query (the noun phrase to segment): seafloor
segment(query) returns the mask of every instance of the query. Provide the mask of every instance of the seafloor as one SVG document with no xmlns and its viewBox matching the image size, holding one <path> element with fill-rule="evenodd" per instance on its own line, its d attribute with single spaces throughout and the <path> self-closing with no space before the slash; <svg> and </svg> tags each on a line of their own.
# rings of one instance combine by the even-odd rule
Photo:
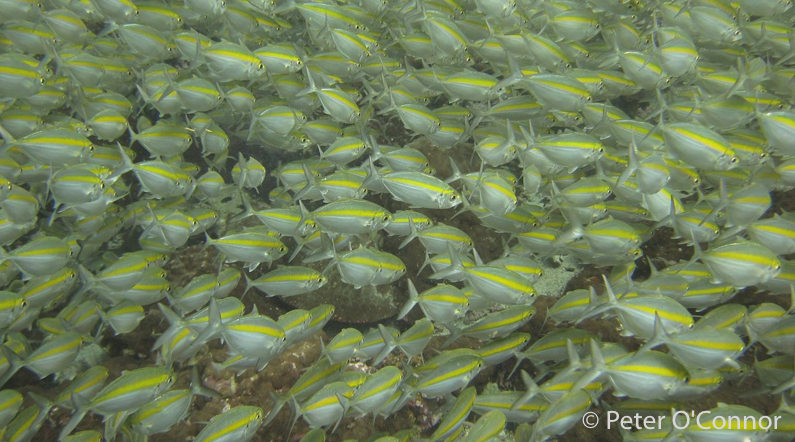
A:
<svg viewBox="0 0 795 442">
<path fill-rule="evenodd" d="M 288 298 L 266 297 L 254 289 L 242 298 L 246 306 L 274 318 L 294 308 L 310 308 L 320 303 L 330 303 L 336 306 L 334 320 L 320 333 L 283 351 L 260 372 L 249 370 L 239 373 L 226 370 L 217 373 L 211 363 L 225 360 L 224 346 L 215 340 L 190 363 L 175 368 L 177 376 L 176 388 L 188 388 L 193 365 L 197 367 L 204 385 L 218 392 L 220 397 L 212 399 L 195 396 L 187 419 L 165 433 L 152 436 L 151 441 L 187 440 L 199 432 L 210 418 L 236 405 L 258 405 L 268 412 L 273 403 L 273 395 L 285 393 L 304 371 L 318 359 L 322 350 L 321 341 L 326 342 L 343 327 L 356 327 L 363 331 L 380 323 L 404 330 L 423 315 L 417 308 L 399 322 L 393 318 L 407 297 L 406 277 L 387 289 L 381 288 L 378 297 L 340 282 L 335 272 L 330 272 L 331 281 L 323 288 L 310 294 Z M 363 419 L 345 418 L 334 433 L 327 431 L 326 441 L 356 440 L 364 441 L 410 429 L 417 433 L 412 438 L 429 436 L 440 419 L 443 400 L 418 398 L 389 418 Z M 113 379 L 124 370 L 155 364 L 152 346 L 157 336 L 167 328 L 168 323 L 156 307 L 149 306 L 145 320 L 131 333 L 119 336 L 107 334 L 103 342 L 108 354 L 104 364 Z M 725 381 L 717 391 L 681 405 L 682 409 L 707 410 L 722 402 L 749 406 L 765 415 L 772 413 L 780 404 L 772 395 L 752 393 L 762 389 L 755 376 L 747 376 L 735 381 Z M 179 287 L 196 275 L 217 271 L 219 258 L 214 249 L 197 242 L 170 259 L 166 267 L 173 287 Z M 469 212 L 456 217 L 454 210 L 434 212 L 435 219 L 468 231 L 484 261 L 499 257 L 510 236 L 485 229 Z M 593 266 L 575 267 L 564 261 L 548 260 L 545 264 L 558 279 L 546 282 L 547 290 L 567 291 L 592 286 L 602 293 L 601 269 Z M 656 267 L 663 267 L 692 256 L 692 248 L 678 244 L 669 228 L 660 228 L 643 246 L 644 256 L 652 258 Z M 298 441 L 310 429 L 302 419 L 292 422 L 289 407 L 284 407 L 274 421 L 259 430 L 254 441 Z M 523 390 L 519 376 L 507 377 L 516 360 L 512 359 L 484 370 L 471 382 L 479 391 L 489 383 L 495 383 L 503 390 Z M 631 351 L 638 345 L 636 340 L 621 336 L 616 320 L 588 319 L 578 326 L 595 334 L 603 342 L 618 342 Z M 539 296 L 535 304 L 537 311 L 531 321 L 519 330 L 537 338 L 554 329 L 554 322 L 546 320 L 546 309 L 555 302 L 555 297 Z M 472 150 L 461 148 L 443 153 L 426 147 L 421 141 L 413 144 L 421 148 L 442 177 L 449 175 L 448 154 L 455 152 L 454 158 L 459 165 L 469 165 L 473 157 L 462 154 Z M 618 429 L 608 430 L 603 426 L 591 430 L 575 424 L 572 429 L 557 439 L 562 441 L 577 440 L 621 441 Z M 29 372 L 21 371 L 5 386 L 23 392 L 31 391 L 49 398 L 55 390 Z M 70 411 L 55 407 L 38 434 L 38 440 L 53 440 L 71 415 Z M 416 275 L 425 257 L 423 247 L 416 241 L 396 254 L 407 264 L 407 275 Z M 765 295 L 746 288 L 732 300 L 746 305 L 770 302 L 789 308 L 786 297 Z M 774 193 L 770 213 L 795 209 L 795 192 Z M 753 345 L 739 360 L 749 368 L 764 349 Z M 77 429 L 103 429 L 99 416 L 89 414 Z M 444 336 L 434 337 L 422 356 L 429 359 L 439 352 Z M 409 361 L 394 351 L 383 364 L 393 365 L 418 364 L 421 358 Z M 604 423 L 605 412 L 616 398 L 603 394 L 604 402 L 592 408 Z M 641 280 L 649 275 L 649 264 L 640 258 L 634 279 Z M 478 347 L 479 341 L 461 337 L 452 347 Z M 391 211 L 402 208 L 387 197 L 375 201 Z M 385 250 L 396 251 L 400 239 L 386 238 L 383 245 Z M 242 297 L 246 285 L 242 279 L 231 296 Z M 528 360 L 520 366 L 532 374 L 539 371 Z M 429 287 L 422 278 L 414 276 L 419 292 Z M 510 441 L 515 425 L 508 424 L 503 436 Z M 369 371 L 367 364 L 353 361 L 351 367 Z M 268 180 L 259 195 L 268 195 Z M 235 201 L 224 203 L 236 207 Z"/>
</svg>

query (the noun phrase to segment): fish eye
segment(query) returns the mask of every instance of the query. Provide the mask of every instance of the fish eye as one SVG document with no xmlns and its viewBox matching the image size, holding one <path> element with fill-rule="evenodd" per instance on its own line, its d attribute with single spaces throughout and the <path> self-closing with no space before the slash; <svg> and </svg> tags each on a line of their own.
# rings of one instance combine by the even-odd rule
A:
<svg viewBox="0 0 795 442">
<path fill-rule="evenodd" d="M 389 215 L 386 215 L 382 217 L 383 221 L 388 221 L 389 219 Z"/>
<path fill-rule="evenodd" d="M 730 160 L 731 163 L 734 164 L 738 162 L 738 158 L 736 157 L 732 157 Z"/>
<path fill-rule="evenodd" d="M 736 30 L 734 30 L 733 33 L 734 36 L 739 36 L 740 34 L 740 30 L 738 29 Z"/>
<path fill-rule="evenodd" d="M 458 198 L 456 194 L 454 194 L 451 196 L 451 200 L 456 200 Z"/>
</svg>

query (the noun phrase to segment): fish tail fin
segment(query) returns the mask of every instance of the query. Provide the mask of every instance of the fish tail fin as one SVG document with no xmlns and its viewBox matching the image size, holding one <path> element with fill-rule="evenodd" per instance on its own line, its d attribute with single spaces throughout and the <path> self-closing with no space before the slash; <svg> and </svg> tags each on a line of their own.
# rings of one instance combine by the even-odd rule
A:
<svg viewBox="0 0 795 442">
<path fill-rule="evenodd" d="M 418 299 L 419 295 L 411 279 L 408 279 L 407 283 L 409 292 L 409 298 L 403 306 L 398 314 L 397 319 L 400 320 L 404 318 L 414 307 L 418 303 Z"/>
</svg>

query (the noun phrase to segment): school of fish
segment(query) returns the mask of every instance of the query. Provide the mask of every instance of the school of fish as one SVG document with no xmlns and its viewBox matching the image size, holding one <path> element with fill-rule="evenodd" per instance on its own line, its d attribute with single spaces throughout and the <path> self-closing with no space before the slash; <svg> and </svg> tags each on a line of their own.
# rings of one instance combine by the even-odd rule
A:
<svg viewBox="0 0 795 442">
<path fill-rule="evenodd" d="M 196 396 L 221 401 L 203 379 L 257 373 L 307 339 L 322 340 L 322 352 L 294 382 L 263 403 L 240 403 L 226 396 L 224 410 L 199 426 L 194 441 L 264 440 L 263 431 L 283 412 L 292 422 L 283 440 L 338 440 L 342 420 L 388 418 L 420 404 L 433 407 L 436 419 L 425 426 L 369 436 L 376 441 L 573 440 L 587 411 L 661 416 L 733 384 L 745 391 L 707 411 L 737 425 L 707 428 L 695 425 L 624 429 L 612 436 L 628 441 L 795 440 L 795 275 L 795 152 L 795 9 L 789 0 L 0 0 L 0 440 L 36 441 L 47 422 L 63 441 L 144 441 L 190 419 Z M 333 280 L 374 300 L 391 287 L 403 294 L 397 315 L 379 323 L 362 307 L 360 324 L 323 331 L 336 312 L 329 302 L 271 317 L 252 308 L 252 298 L 291 299 L 320 289 Z M 103 350 L 114 336 L 133 334 L 151 316 L 162 319 L 136 369 L 109 371 Z M 540 284 L 546 267 L 565 258 L 599 274 L 573 290 L 553 293 Z M 216 254 L 215 271 L 193 275 L 178 286 L 168 264 L 195 245 Z M 222 348 L 226 357 L 200 368 L 196 361 L 211 348 Z M 530 334 L 529 321 L 541 316 L 548 331 Z M 757 396 L 777 405 L 767 411 L 750 407 Z M 290 439 L 293 426 L 300 419 L 312 430 Z M 778 423 L 775 428 L 755 425 L 765 412 Z M 23 382 L 32 375 L 44 387 L 32 392 Z M 667 241 L 662 249 L 648 247 L 650 239 Z M 424 262 L 417 261 L 407 250 L 423 250 Z M 56 411 L 67 418 L 49 424 Z"/>
</svg>

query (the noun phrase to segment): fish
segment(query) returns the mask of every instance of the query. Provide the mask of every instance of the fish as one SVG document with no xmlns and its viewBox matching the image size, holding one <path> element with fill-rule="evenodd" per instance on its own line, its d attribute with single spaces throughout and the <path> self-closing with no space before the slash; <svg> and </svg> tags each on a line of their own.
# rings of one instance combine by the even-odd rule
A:
<svg viewBox="0 0 795 442">
<path fill-rule="evenodd" d="M 40 164 L 72 164 L 80 162 L 88 156 L 94 147 L 93 143 L 82 135 L 69 128 L 54 128 L 37 131 L 14 141 L 13 145 L 22 150 L 26 156 Z"/>
<path fill-rule="evenodd" d="M 546 106 L 551 109 L 563 111 L 579 111 L 592 99 L 591 94 L 583 84 L 577 80 L 566 76 L 555 74 L 546 74 L 538 73 L 524 78 L 520 84 L 524 84 L 539 101 Z"/>
<path fill-rule="evenodd" d="M 304 62 L 294 46 L 286 43 L 284 44 L 275 43 L 264 46 L 253 51 L 254 55 L 262 61 L 266 68 L 266 71 L 272 74 L 285 74 L 299 72 L 303 68 Z"/>
<path fill-rule="evenodd" d="M 458 318 L 462 317 L 468 308 L 469 300 L 457 287 L 446 284 L 439 284 L 419 294 L 410 278 L 407 283 L 409 291 L 409 299 L 406 304 L 402 307 L 398 315 L 399 320 L 403 318 L 411 311 L 415 305 L 419 304 L 424 314 L 435 323 L 443 324 L 448 323 Z"/>
<path fill-rule="evenodd" d="M 625 333 L 638 336 L 644 339 L 652 338 L 654 331 L 654 324 L 658 317 L 662 321 L 662 325 L 667 329 L 679 331 L 689 329 L 694 326 L 694 321 L 689 311 L 678 302 L 671 298 L 661 294 L 630 296 L 624 294 L 621 298 L 617 298 L 610 284 L 603 275 L 608 299 L 607 303 L 595 303 L 592 299 L 590 311 L 580 318 L 580 321 L 595 314 L 614 309 L 617 311 Z"/>
<path fill-rule="evenodd" d="M 352 357 L 357 350 L 359 345 L 363 342 L 364 337 L 360 331 L 354 328 L 345 328 L 335 335 L 324 347 L 324 353 L 332 364 L 346 361 Z"/>
<path fill-rule="evenodd" d="M 22 60 L 11 58 L 0 60 L 0 77 L 3 81 L 3 85 L 0 89 L 0 92 L 5 96 L 13 98 L 25 98 L 30 97 L 40 92 L 46 81 L 44 76 L 38 70 L 35 66 L 31 66 Z"/>
<path fill-rule="evenodd" d="M 336 427 L 344 415 L 344 412 L 348 405 L 348 401 L 352 396 L 354 392 L 352 388 L 345 382 L 338 381 L 329 383 L 323 386 L 314 394 L 302 404 L 300 404 L 299 413 L 309 425 L 312 428 L 324 427 L 332 424 Z"/>
<path fill-rule="evenodd" d="M 619 395 L 642 399 L 648 393 L 653 392 L 662 398 L 669 396 L 686 381 L 688 374 L 684 366 L 671 355 L 651 350 L 647 350 L 629 354 L 609 363 L 600 360 L 600 351 L 595 341 L 591 341 L 591 353 L 594 360 L 594 370 L 598 373 L 606 373 Z M 593 378 L 587 374 L 572 389 L 576 391 L 584 380 Z M 642 378 L 643 382 L 637 380 Z"/>
<path fill-rule="evenodd" d="M 407 129 L 415 133 L 429 136 L 435 134 L 441 127 L 441 118 L 426 106 L 418 103 L 407 103 L 395 107 L 395 111 L 405 127 Z"/>
<path fill-rule="evenodd" d="M 447 327 L 451 329 L 451 337 L 442 345 L 447 346 L 463 335 L 482 340 L 493 339 L 508 335 L 516 330 L 530 320 L 536 311 L 532 306 L 524 305 L 515 305 L 491 313 L 476 321 L 461 328 L 448 323 Z"/>
<path fill-rule="evenodd" d="M 10 389 L 5 389 L 0 392 L 0 423 L 2 423 L 4 427 L 12 420 L 22 406 L 23 396 L 17 391 Z"/>
<path fill-rule="evenodd" d="M 484 265 L 478 265 L 463 269 L 467 281 L 471 284 L 474 290 L 494 302 L 513 305 L 517 304 L 530 305 L 536 294 L 536 290 L 532 286 L 529 280 L 521 274 L 503 267 Z"/>
<path fill-rule="evenodd" d="M 392 218 L 392 214 L 381 206 L 366 200 L 346 199 L 340 199 L 324 205 L 312 212 L 312 217 L 317 225 L 324 231 L 337 233 L 364 234 L 380 230 L 389 224 Z"/>
<path fill-rule="evenodd" d="M 474 405 L 477 392 L 474 387 L 468 387 L 459 393 L 450 410 L 446 413 L 445 417 L 431 436 L 432 439 L 437 440 L 454 435 L 470 414 Z"/>
<path fill-rule="evenodd" d="M 530 334 L 517 332 L 497 341 L 484 345 L 477 350 L 479 354 L 487 365 L 495 365 L 503 362 L 513 356 L 519 357 L 519 353 L 529 342 L 531 338 Z"/>
<path fill-rule="evenodd" d="M 129 333 L 136 329 L 145 316 L 144 308 L 140 305 L 128 305 L 120 304 L 104 312 L 100 310 L 100 315 L 104 322 L 108 323 L 117 335 Z"/>
<path fill-rule="evenodd" d="M 222 337 L 229 347 L 237 353 L 259 358 L 263 360 L 269 359 L 280 351 L 286 340 L 286 334 L 280 325 L 275 321 L 264 315 L 246 315 L 222 324 Z"/>
<path fill-rule="evenodd" d="M 494 411 L 501 412 L 505 417 L 507 422 L 514 422 L 518 423 L 536 420 L 541 412 L 547 409 L 549 405 L 549 401 L 540 396 L 535 397 L 513 410 L 512 406 L 523 393 L 520 391 L 500 391 L 489 393 L 485 392 L 477 396 L 473 408 L 476 413 L 485 414 Z"/>
<path fill-rule="evenodd" d="M 328 278 L 312 268 L 300 266 L 281 266 L 254 280 L 248 279 L 248 275 L 245 275 L 246 279 L 246 292 L 253 287 L 271 296 L 291 296 L 309 293 L 322 287 L 327 283 Z"/>
<path fill-rule="evenodd" d="M 274 419 L 284 405 L 293 401 L 303 401 L 319 390 L 324 385 L 339 379 L 343 363 L 330 363 L 327 358 L 319 359 L 306 371 L 296 380 L 285 395 L 277 399 L 272 409 L 265 419 L 264 424 L 266 425 Z"/>
<path fill-rule="evenodd" d="M 148 25 L 137 23 L 126 23 L 118 26 L 117 32 L 120 39 L 132 53 L 153 61 L 159 61 L 169 58 L 174 50 L 173 44 L 158 30 Z"/>
<path fill-rule="evenodd" d="M 247 441 L 253 438 L 263 423 L 264 411 L 257 406 L 241 405 L 232 408 L 225 412 L 217 415 L 210 419 L 206 426 L 197 434 L 196 440 L 203 441 L 227 441 L 232 440 Z"/>
<path fill-rule="evenodd" d="M 343 123 L 352 124 L 357 122 L 361 116 L 362 112 L 356 101 L 356 98 L 348 93 L 337 88 L 330 87 L 326 88 L 319 88 L 315 86 L 314 79 L 305 65 L 304 69 L 306 76 L 309 81 L 309 88 L 305 91 L 300 93 L 305 94 L 315 93 L 317 96 L 326 114 L 334 120 Z"/>
<path fill-rule="evenodd" d="M 581 422 L 583 416 L 590 407 L 592 403 L 591 397 L 584 390 L 571 391 L 552 403 L 540 414 L 533 430 L 534 437 L 541 438 L 562 434 L 578 422 Z"/>
<path fill-rule="evenodd" d="M 399 348 L 409 359 L 422 353 L 434 335 L 435 329 L 433 324 L 427 317 L 414 322 L 414 325 L 399 335 L 397 339 L 394 339 L 390 332 L 384 326 L 378 327 L 381 333 L 385 343 L 384 349 L 375 357 L 374 364 L 378 365 L 391 353 L 394 348 Z"/>
<path fill-rule="evenodd" d="M 408 203 L 413 208 L 422 208 L 445 209 L 453 208 L 462 203 L 462 198 L 459 192 L 454 189 L 443 181 L 431 175 L 414 171 L 399 171 L 381 175 L 377 178 L 395 199 Z M 370 171 L 377 174 L 378 172 Z"/>
<path fill-rule="evenodd" d="M 59 270 L 65 266 L 72 255 L 72 251 L 63 239 L 51 236 L 43 236 L 39 238 L 32 240 L 21 246 L 9 252 L 3 251 L 0 255 L 4 260 L 9 260 L 22 271 L 33 276 L 42 276 Z"/>
<path fill-rule="evenodd" d="M 141 407 L 129 417 L 129 422 L 134 431 L 139 434 L 150 435 L 165 432 L 187 415 L 192 401 L 192 394 L 191 390 L 185 389 L 172 390 L 162 395 L 153 401 Z"/>
<path fill-rule="evenodd" d="M 104 415 L 108 415 L 122 411 L 132 410 L 152 400 L 170 388 L 174 381 L 173 373 L 168 369 L 157 367 L 143 367 L 125 372 L 96 393 L 87 404 L 80 407 L 61 431 L 61 438 L 71 433 L 89 410 Z"/>
<path fill-rule="evenodd" d="M 44 398 L 33 393 L 29 395 L 34 399 L 34 404 L 24 408 L 9 422 L 4 435 L 9 441 L 15 441 L 29 439 L 33 437 L 39 430 L 44 422 L 52 406 L 52 404 Z"/>
<path fill-rule="evenodd" d="M 340 255 L 329 265 L 336 265 L 343 282 L 353 285 L 354 287 L 383 285 L 392 283 L 404 275 L 406 271 L 406 266 L 398 257 L 390 253 L 368 247 L 361 247 Z"/>
<path fill-rule="evenodd" d="M 262 262 L 272 262 L 287 253 L 288 249 L 280 240 L 270 235 L 254 231 L 243 232 L 230 234 L 216 239 L 211 239 L 207 234 L 207 244 L 215 247 L 226 256 L 227 261 L 231 262 L 240 261 L 244 262 L 251 266 L 255 267 Z"/>
<path fill-rule="evenodd" d="M 484 442 L 496 436 L 503 430 L 507 420 L 504 414 L 498 410 L 493 410 L 483 414 L 478 420 L 474 422 L 464 440 L 467 442 Z"/>
<path fill-rule="evenodd" d="M 237 80 L 252 80 L 265 74 L 265 65 L 250 51 L 246 48 L 238 44 L 230 42 L 218 42 L 201 51 L 201 55 L 212 76 L 220 82 L 227 82 Z"/>
<path fill-rule="evenodd" d="M 705 327 L 671 334 L 667 333 L 658 320 L 655 326 L 655 333 L 645 345 L 646 349 L 650 349 L 664 342 L 674 356 L 689 367 L 696 367 L 707 370 L 719 368 L 725 365 L 740 368 L 735 359 L 741 355 L 745 348 L 745 344 L 733 331 L 724 329 L 712 329 Z"/>
<path fill-rule="evenodd" d="M 735 167 L 739 160 L 729 143 L 718 133 L 703 126 L 693 123 L 673 123 L 663 127 L 662 131 L 668 148 L 680 159 L 698 168 L 723 170 L 727 170 Z"/>
<path fill-rule="evenodd" d="M 397 392 L 403 379 L 403 374 L 401 370 L 393 366 L 386 366 L 368 376 L 365 380 L 356 390 L 350 400 L 350 407 L 363 415 L 369 413 L 374 412 L 384 407 L 387 399 Z"/>
<path fill-rule="evenodd" d="M 415 228 L 408 237 L 404 239 L 398 248 L 403 248 L 416 238 L 418 238 L 429 254 L 438 254 L 447 252 L 451 249 L 455 252 L 469 251 L 474 244 L 472 239 L 465 232 L 458 228 L 441 223 L 435 225 L 419 231 Z"/>
<path fill-rule="evenodd" d="M 720 282 L 726 282 L 736 287 L 743 287 L 768 281 L 776 276 L 781 270 L 781 263 L 776 254 L 761 244 L 751 241 L 740 241 L 719 246 L 702 252 L 697 251 L 697 255 L 708 267 L 714 280 Z"/>
<path fill-rule="evenodd" d="M 588 410 L 657 415 L 750 376 L 773 396 L 792 388 L 793 313 L 785 305 L 738 294 L 756 290 L 774 296 L 791 294 L 793 282 L 791 215 L 779 207 L 795 181 L 792 92 L 795 81 L 788 0 L 679 2 L 459 0 L 325 2 L 189 0 L 180 5 L 122 0 L 61 1 L 0 0 L 3 16 L 0 49 L 0 380 L 23 392 L 23 367 L 55 388 L 52 401 L 10 393 L 0 398 L 0 438 L 31 439 L 57 404 L 70 431 L 89 412 L 106 421 L 104 429 L 62 435 L 65 440 L 142 439 L 198 415 L 189 409 L 197 387 L 170 390 L 178 373 L 208 346 L 226 355 L 210 364 L 217 370 L 260 370 L 325 331 L 332 338 L 337 309 L 325 300 L 272 317 L 247 307 L 277 295 L 292 303 L 308 292 L 357 292 L 369 303 L 385 303 L 384 288 L 397 295 L 395 324 L 377 320 L 368 328 L 346 328 L 301 363 L 299 381 L 288 380 L 269 411 L 239 398 L 211 414 L 188 436 L 222 440 L 258 438 L 286 403 L 313 428 L 306 440 L 317 440 L 347 417 L 393 418 L 423 395 L 440 398 L 430 439 L 485 440 L 516 421 L 516 440 L 560 438 Z M 151 362 L 126 368 L 151 370 L 136 378 L 101 367 L 109 341 L 128 343 L 160 313 L 169 324 L 152 332 Z M 664 428 L 621 432 L 626 439 L 786 438 L 792 430 Z M 540 369 L 522 376 L 526 391 L 499 391 L 489 366 L 511 360 Z M 590 341 L 595 336 L 576 327 L 585 321 L 599 327 L 615 319 L 628 346 Z M 597 268 L 605 275 L 606 294 L 598 296 L 599 279 L 575 279 L 565 294 L 557 287 L 574 273 Z M 540 297 L 548 308 L 546 333 L 526 333 Z M 709 410 L 726 419 L 750 411 L 733 405 Z M 462 336 L 470 337 L 470 349 L 443 350 Z M 396 427 L 390 437 L 408 440 L 418 436 Z M 746 365 L 755 348 L 772 355 Z M 771 414 L 789 423 L 789 404 Z M 360 305 L 359 320 L 370 320 L 370 305 Z"/>
<path fill-rule="evenodd" d="M 473 377 L 483 368 L 483 361 L 479 356 L 473 355 L 461 355 L 454 356 L 437 367 L 426 371 L 418 378 L 409 382 L 407 386 L 411 391 L 420 393 L 428 397 L 437 397 L 461 389 L 468 384 Z"/>
</svg>

